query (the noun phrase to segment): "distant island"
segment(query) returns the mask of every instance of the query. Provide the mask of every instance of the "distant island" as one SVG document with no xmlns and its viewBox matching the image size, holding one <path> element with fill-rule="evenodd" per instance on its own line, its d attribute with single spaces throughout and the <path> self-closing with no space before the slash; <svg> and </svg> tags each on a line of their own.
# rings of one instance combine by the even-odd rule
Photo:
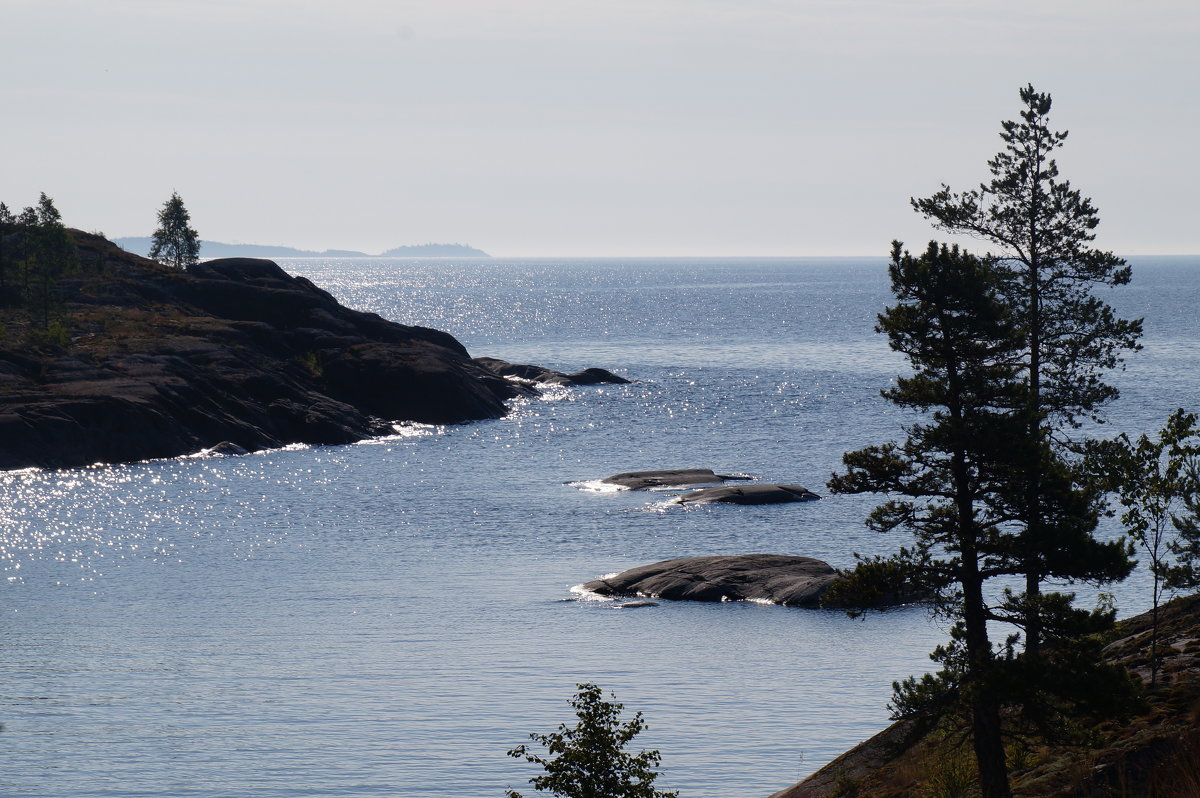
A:
<svg viewBox="0 0 1200 798">
<path fill-rule="evenodd" d="M 243 244 L 232 244 L 210 241 L 201 241 L 200 257 L 205 259 L 232 257 L 287 258 L 321 257 L 330 258 L 355 258 L 432 257 L 491 257 L 487 252 L 462 244 L 430 244 L 400 246 L 376 255 L 356 251 L 340 250 L 311 251 L 282 246 Z M 152 239 L 148 237 L 121 237 L 112 240 L 125 251 L 148 258 Z"/>
</svg>

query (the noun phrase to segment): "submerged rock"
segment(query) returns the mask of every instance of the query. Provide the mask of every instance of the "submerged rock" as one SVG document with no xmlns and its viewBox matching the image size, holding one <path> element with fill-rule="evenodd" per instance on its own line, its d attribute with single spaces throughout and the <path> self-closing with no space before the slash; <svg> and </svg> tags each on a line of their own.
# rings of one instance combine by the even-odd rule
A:
<svg viewBox="0 0 1200 798">
<path fill-rule="evenodd" d="M 511 378 L 530 384 L 548 384 L 568 386 L 590 385 L 603 383 L 628 384 L 629 380 L 604 369 L 592 367 L 570 374 L 565 373 L 538 366 L 526 364 L 514 364 L 500 359 L 488 357 L 478 357 L 473 361 L 497 376 Z"/>
<path fill-rule="evenodd" d="M 771 554 L 748 554 L 744 555 L 708 556 L 674 559 L 626 570 L 614 576 L 585 583 L 582 589 L 606 596 L 630 596 L 711 602 L 748 600 L 763 601 L 790 606 L 818 607 L 822 595 L 837 577 L 836 571 L 826 562 L 808 557 Z"/>
<path fill-rule="evenodd" d="M 644 490 L 661 487 L 679 487 L 706 484 L 716 484 L 735 479 L 748 479 L 748 477 L 719 475 L 708 469 L 676 469 L 672 470 L 661 470 L 625 472 L 606 477 L 600 482 L 619 485 L 632 490 Z"/>
<path fill-rule="evenodd" d="M 641 608 L 654 607 L 659 606 L 657 602 L 645 600 L 637 601 L 625 602 L 611 605 L 611 609 L 620 609 Z"/>
<path fill-rule="evenodd" d="M 726 486 L 696 490 L 678 497 L 676 501 L 681 504 L 694 503 L 727 503 L 749 505 L 813 501 L 819 499 L 818 495 L 801 486 L 774 484 L 757 484 L 745 486 Z"/>
</svg>

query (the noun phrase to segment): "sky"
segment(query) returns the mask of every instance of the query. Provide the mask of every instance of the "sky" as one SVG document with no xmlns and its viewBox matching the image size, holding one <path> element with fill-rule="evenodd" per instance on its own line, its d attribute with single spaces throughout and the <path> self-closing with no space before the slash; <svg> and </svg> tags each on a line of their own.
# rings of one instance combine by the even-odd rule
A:
<svg viewBox="0 0 1200 798">
<path fill-rule="evenodd" d="M 1053 96 L 1052 126 L 1071 134 L 1057 158 L 1062 174 L 1100 209 L 1097 245 L 1123 255 L 1200 253 L 1200 4 L 1187 0 L 388 0 L 0 0 L 0 200 L 17 210 L 49 194 L 70 226 L 118 237 L 151 234 L 162 203 L 177 190 L 204 240 L 374 252 L 409 243 L 468 243 L 499 256 L 721 256 L 886 255 L 894 238 L 918 248 L 938 234 L 908 206 L 910 197 L 931 195 L 943 183 L 966 190 L 987 179 L 986 161 L 1001 148 L 1000 122 L 1019 114 L 1018 88 L 1029 83 Z"/>
</svg>

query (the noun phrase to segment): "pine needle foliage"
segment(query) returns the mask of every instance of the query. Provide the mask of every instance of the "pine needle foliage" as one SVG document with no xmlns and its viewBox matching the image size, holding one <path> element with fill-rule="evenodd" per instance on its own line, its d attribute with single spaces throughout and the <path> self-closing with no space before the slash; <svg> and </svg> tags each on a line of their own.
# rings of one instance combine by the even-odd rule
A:
<svg viewBox="0 0 1200 798">
<path fill-rule="evenodd" d="M 197 231 L 190 226 L 190 215 L 177 192 L 173 192 L 158 213 L 159 227 L 153 232 L 150 257 L 159 262 L 181 270 L 198 263 L 200 244 Z"/>
<path fill-rule="evenodd" d="M 1038 444 L 1027 448 L 1021 518 L 1024 525 L 1025 595 L 1016 599 L 1024 614 L 1025 652 L 1036 659 L 1052 619 L 1043 618 L 1042 586 L 1050 574 L 1058 540 L 1045 518 L 1053 513 L 1054 459 L 1042 455 L 1044 447 L 1070 451 L 1075 449 L 1069 433 L 1085 419 L 1100 420 L 1100 408 L 1117 396 L 1117 390 L 1103 380 L 1104 372 L 1119 367 L 1124 352 L 1137 350 L 1142 321 L 1119 319 L 1111 307 L 1093 293 L 1094 287 L 1129 283 L 1131 270 L 1121 257 L 1092 247 L 1099 218 L 1093 202 L 1061 177 L 1053 154 L 1065 144 L 1068 133 L 1050 128 L 1051 96 L 1028 85 L 1020 90 L 1020 119 L 1002 122 L 1004 149 L 987 163 L 992 179 L 972 191 L 954 192 L 946 185 L 930 197 L 910 200 L 913 207 L 942 231 L 976 237 L 996 248 L 987 258 L 995 270 L 1004 276 L 1002 294 L 1020 320 L 1024 339 L 1022 357 L 1026 387 L 1023 409 L 1026 437 Z"/>
</svg>

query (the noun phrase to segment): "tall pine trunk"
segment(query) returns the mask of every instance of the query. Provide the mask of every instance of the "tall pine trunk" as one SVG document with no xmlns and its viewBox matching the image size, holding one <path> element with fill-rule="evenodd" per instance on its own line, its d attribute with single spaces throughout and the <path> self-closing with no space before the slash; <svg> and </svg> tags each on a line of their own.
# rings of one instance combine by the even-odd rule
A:
<svg viewBox="0 0 1200 798">
<path fill-rule="evenodd" d="M 960 554 L 959 582 L 962 587 L 962 615 L 966 649 L 969 665 L 966 677 L 970 699 L 972 740 L 983 798 L 1011 798 L 1000 720 L 1000 705 L 991 680 L 994 658 L 987 627 L 987 608 L 983 594 L 983 579 L 979 564 L 979 539 L 974 490 L 967 454 L 972 431 L 967 424 L 959 397 L 964 394 L 960 373 L 955 364 L 946 370 L 951 398 L 948 408 L 956 439 L 952 456 L 952 475 Z"/>
</svg>

